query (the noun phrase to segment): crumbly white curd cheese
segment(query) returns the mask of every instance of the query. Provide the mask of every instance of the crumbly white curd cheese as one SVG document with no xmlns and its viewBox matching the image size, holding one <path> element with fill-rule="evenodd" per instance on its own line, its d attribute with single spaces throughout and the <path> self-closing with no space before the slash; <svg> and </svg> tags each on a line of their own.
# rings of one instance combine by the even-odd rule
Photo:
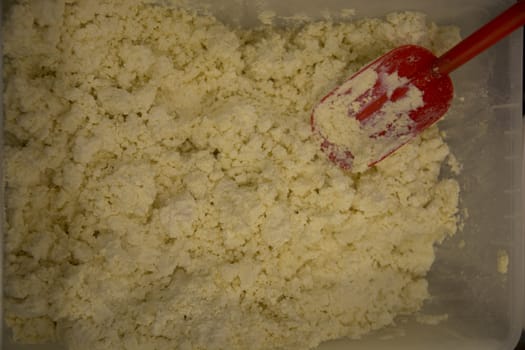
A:
<svg viewBox="0 0 525 350">
<path fill-rule="evenodd" d="M 5 243 L 5 319 L 17 342 L 63 342 L 71 349 L 306 349 L 338 337 L 356 338 L 394 322 L 396 316 L 418 312 L 428 295 L 425 276 L 434 259 L 434 245 L 453 234 L 457 228 L 458 182 L 439 173 L 450 152 L 435 125 L 376 166 L 355 175 L 334 166 L 321 151 L 309 123 L 310 113 L 319 99 L 370 60 L 401 44 L 419 44 L 440 54 L 458 40 L 457 29 L 433 25 L 422 14 L 407 12 L 391 14 L 381 19 L 363 19 L 345 23 L 313 22 L 291 29 L 272 28 L 235 29 L 206 14 L 198 14 L 178 6 L 145 1 L 73 0 L 22 0 L 11 8 L 4 26 L 5 171 L 7 199 Z"/>
</svg>

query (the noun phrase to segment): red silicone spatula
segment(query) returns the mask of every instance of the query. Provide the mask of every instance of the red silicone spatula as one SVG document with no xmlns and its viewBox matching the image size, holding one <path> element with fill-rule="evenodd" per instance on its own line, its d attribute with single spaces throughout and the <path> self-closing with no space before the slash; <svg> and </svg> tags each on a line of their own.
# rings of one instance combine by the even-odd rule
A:
<svg viewBox="0 0 525 350">
<path fill-rule="evenodd" d="M 345 82 L 325 96 L 314 109 L 311 116 L 312 130 L 321 136 L 321 147 L 331 160 L 342 168 L 361 171 L 385 158 L 422 131 L 439 120 L 449 108 L 453 94 L 453 84 L 448 74 L 519 27 L 525 24 L 525 1 L 520 1 L 462 41 L 439 58 L 426 49 L 415 45 L 408 45 L 397 48 L 377 59 L 357 72 Z"/>
</svg>

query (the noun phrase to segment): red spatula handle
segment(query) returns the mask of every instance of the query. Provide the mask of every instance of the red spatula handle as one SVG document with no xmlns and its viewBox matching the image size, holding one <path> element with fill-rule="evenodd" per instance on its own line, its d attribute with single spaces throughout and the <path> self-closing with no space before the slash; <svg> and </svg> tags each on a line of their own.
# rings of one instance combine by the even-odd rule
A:
<svg viewBox="0 0 525 350">
<path fill-rule="evenodd" d="M 447 52 L 438 58 L 434 66 L 443 74 L 448 74 L 483 51 L 497 42 L 504 37 L 525 24 L 525 1 L 519 1 L 488 23 L 469 36 Z"/>
</svg>

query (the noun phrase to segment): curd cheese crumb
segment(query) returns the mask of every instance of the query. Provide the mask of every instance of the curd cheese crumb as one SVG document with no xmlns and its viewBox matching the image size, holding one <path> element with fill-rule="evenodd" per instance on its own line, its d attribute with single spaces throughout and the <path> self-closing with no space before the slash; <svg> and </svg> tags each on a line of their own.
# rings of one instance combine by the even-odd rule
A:
<svg viewBox="0 0 525 350">
<path fill-rule="evenodd" d="M 330 339 L 360 336 L 393 323 L 398 316 L 416 313 L 429 296 L 426 275 L 434 260 L 434 246 L 457 231 L 459 184 L 439 171 L 451 152 L 434 125 L 380 164 L 355 176 L 338 168 L 326 159 L 308 122 L 315 102 L 362 66 L 400 44 L 419 44 L 439 53 L 458 41 L 457 29 L 436 26 L 417 12 L 392 13 L 383 19 L 363 19 L 350 22 L 308 21 L 286 29 L 267 25 L 251 29 L 233 29 L 208 14 L 195 12 L 176 4 L 160 4 L 146 0 L 20 0 L 9 9 L 3 29 L 6 200 L 4 316 L 16 342 L 61 342 L 71 349 L 308 349 Z"/>
<path fill-rule="evenodd" d="M 505 250 L 501 249 L 497 251 L 497 271 L 501 274 L 507 274 L 508 272 L 509 258 L 508 254 Z"/>
</svg>

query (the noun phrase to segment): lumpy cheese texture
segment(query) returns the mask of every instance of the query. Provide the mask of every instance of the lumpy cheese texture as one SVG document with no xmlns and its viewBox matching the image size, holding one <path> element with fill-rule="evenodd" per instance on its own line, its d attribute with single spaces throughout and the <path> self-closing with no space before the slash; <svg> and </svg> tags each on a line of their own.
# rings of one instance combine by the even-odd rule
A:
<svg viewBox="0 0 525 350">
<path fill-rule="evenodd" d="M 456 29 L 438 27 L 417 13 L 394 13 L 382 19 L 364 19 L 348 23 L 314 22 L 288 30 L 264 26 L 253 29 L 233 29 L 212 17 L 172 5 L 135 1 L 81 0 L 23 0 L 11 8 L 4 29 L 5 170 L 7 199 L 5 243 L 5 319 L 17 342 L 64 342 L 72 349 L 307 349 L 329 339 L 359 336 L 392 323 L 396 316 L 416 312 L 429 295 L 425 276 L 434 259 L 434 246 L 457 230 L 458 183 L 453 179 L 440 177 L 440 168 L 450 151 L 434 126 L 378 165 L 356 176 L 335 167 L 323 154 L 309 126 L 310 111 L 321 97 L 367 62 L 399 44 L 420 44 L 440 54 L 458 39 Z"/>
</svg>

